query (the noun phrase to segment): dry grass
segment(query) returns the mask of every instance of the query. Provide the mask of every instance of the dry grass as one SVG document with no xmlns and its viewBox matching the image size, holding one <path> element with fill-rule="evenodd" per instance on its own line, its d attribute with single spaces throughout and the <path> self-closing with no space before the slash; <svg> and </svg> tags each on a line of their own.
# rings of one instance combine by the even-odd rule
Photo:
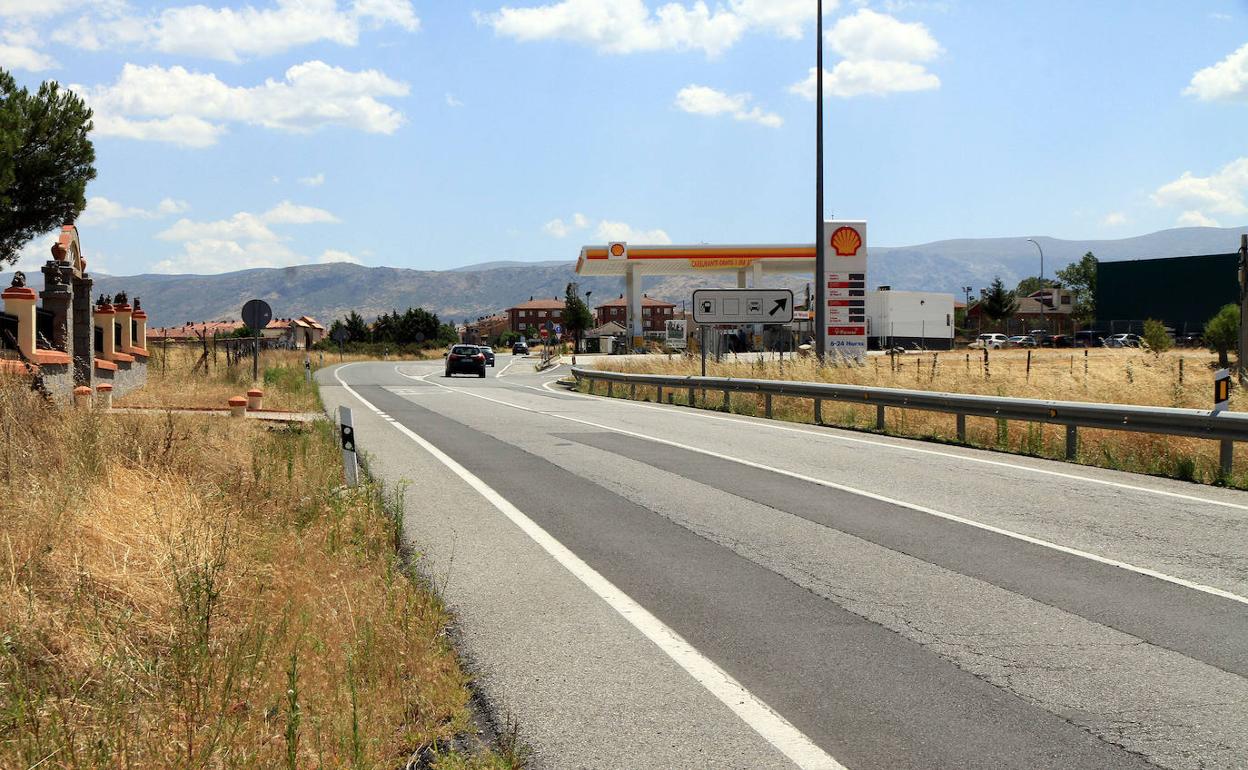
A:
<svg viewBox="0 0 1248 770">
<path fill-rule="evenodd" d="M 830 382 L 856 385 L 1059 400 L 1211 409 L 1214 357 L 1201 351 L 1170 352 L 1159 356 L 1137 350 L 1062 350 L 1032 350 L 1030 373 L 1027 366 L 1027 350 L 992 351 L 985 370 L 982 351 L 912 354 L 895 357 L 871 357 L 864 365 L 819 366 L 810 358 L 747 362 L 728 355 L 722 362 L 708 361 L 708 376 Z M 1112 431 L 1081 430 L 1077 462 L 1201 482 L 1248 486 L 1248 449 L 1236 445 L 1236 472 L 1228 479 L 1220 477 L 1217 442 L 1205 440 Z M 1016 423 L 973 417 L 967 420 L 968 444 L 1036 456 L 1064 458 L 1066 433 L 1062 426 Z M 914 410 L 888 409 L 887 432 L 947 442 L 956 440 L 955 416 Z M 599 360 L 603 370 L 683 375 L 700 374 L 700 360 L 689 357 L 654 356 Z M 874 431 L 875 408 L 829 403 L 824 404 L 824 423 Z M 777 418 L 807 423 L 815 421 L 810 400 L 775 398 L 772 413 Z M 762 397 L 734 393 L 730 405 L 734 413 L 763 415 Z M 1230 409 L 1248 407 L 1248 396 L 1235 389 Z M 711 394 L 709 407 L 722 408 L 722 396 Z M 655 390 L 641 387 L 637 397 L 653 399 Z M 678 404 L 687 400 L 683 391 L 672 394 Z M 617 387 L 614 393 L 625 396 L 628 391 Z"/>
<path fill-rule="evenodd" d="M 397 552 L 399 510 L 375 485 L 341 490 L 339 451 L 329 422 L 293 429 L 269 429 L 258 422 L 175 415 L 130 415 L 64 411 L 42 402 L 13 380 L 0 387 L 0 768 L 207 767 L 518 768 L 521 751 L 513 746 L 505 757 L 476 745 L 467 678 L 447 638 L 448 614 L 435 595 L 407 573 Z M 307 408 L 308 394 L 272 394 L 295 408 Z"/>
</svg>

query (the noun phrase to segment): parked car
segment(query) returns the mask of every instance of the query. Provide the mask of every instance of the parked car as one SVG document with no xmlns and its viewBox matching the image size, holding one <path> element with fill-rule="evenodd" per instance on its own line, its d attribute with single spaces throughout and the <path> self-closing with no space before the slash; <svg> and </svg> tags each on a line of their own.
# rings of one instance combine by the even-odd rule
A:
<svg viewBox="0 0 1248 770">
<path fill-rule="evenodd" d="M 1108 333 L 1103 331 L 1095 330 L 1081 330 L 1074 333 L 1074 343 L 1076 347 L 1098 347 L 1103 345 Z"/>
<path fill-rule="evenodd" d="M 1105 346 L 1113 348 L 1138 348 L 1142 346 L 1142 338 L 1138 335 L 1130 333 L 1125 333 L 1121 334 L 1115 334 L 1105 339 Z"/>
<path fill-rule="evenodd" d="M 1039 343 L 1041 347 L 1064 348 L 1072 347 L 1072 339 L 1069 335 L 1059 334 L 1050 334 L 1042 338 Z"/>
<path fill-rule="evenodd" d="M 985 333 L 978 336 L 975 341 L 971 343 L 970 347 L 977 349 L 1000 349 L 1009 345 L 1009 339 L 1004 334 L 996 333 Z"/>
<path fill-rule="evenodd" d="M 1176 341 L 1179 346 L 1191 348 L 1199 348 L 1204 346 L 1203 337 L 1200 333 L 1191 333 L 1180 336 Z"/>
<path fill-rule="evenodd" d="M 512 349 L 512 355 L 528 355 L 529 351 L 529 347 L 525 341 L 518 341 L 513 344 Z"/>
<path fill-rule="evenodd" d="M 479 348 L 484 355 L 486 364 L 491 367 L 495 367 L 495 351 L 489 346 L 479 346 Z"/>
<path fill-rule="evenodd" d="M 1033 348 L 1037 347 L 1037 341 L 1032 335 L 1016 335 L 1009 338 L 1008 341 L 1011 346 L 1025 348 Z"/>
<path fill-rule="evenodd" d="M 479 347 L 474 345 L 455 345 L 449 352 L 446 359 L 445 377 L 450 377 L 457 373 L 474 373 L 483 379 L 486 375 L 486 357 Z"/>
</svg>

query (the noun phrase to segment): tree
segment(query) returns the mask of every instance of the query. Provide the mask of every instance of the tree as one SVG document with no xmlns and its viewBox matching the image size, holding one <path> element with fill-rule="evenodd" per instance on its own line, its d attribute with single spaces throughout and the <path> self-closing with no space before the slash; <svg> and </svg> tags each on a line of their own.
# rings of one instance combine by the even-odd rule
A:
<svg viewBox="0 0 1248 770">
<path fill-rule="evenodd" d="M 1228 351 L 1237 348 L 1240 318 L 1240 311 L 1238 306 L 1234 304 L 1227 304 L 1212 318 L 1206 322 L 1203 334 L 1204 340 L 1211 352 L 1218 354 L 1218 365 L 1222 368 L 1229 367 Z"/>
<path fill-rule="evenodd" d="M 371 340 L 371 331 L 368 326 L 360 315 L 354 311 L 350 311 L 342 324 L 349 334 L 349 341 L 363 343 Z"/>
<path fill-rule="evenodd" d="M 539 336 L 539 332 L 537 328 L 531 325 L 528 325 L 525 330 L 525 337 L 531 341 L 537 339 Z"/>
<path fill-rule="evenodd" d="M 1074 317 L 1084 323 L 1094 321 L 1096 314 L 1095 299 L 1098 261 L 1092 252 L 1087 252 L 1080 260 L 1057 272 L 1057 276 L 1064 286 L 1071 290 L 1075 295 Z"/>
<path fill-rule="evenodd" d="M 1155 319 L 1147 319 L 1144 323 L 1142 338 L 1152 352 L 1158 355 L 1172 347 L 1173 343 L 1162 322 Z"/>
<path fill-rule="evenodd" d="M 1015 295 L 1019 297 L 1025 297 L 1045 288 L 1052 288 L 1058 286 L 1055 281 L 1048 279 L 1042 279 L 1036 276 L 1030 276 L 1021 280 L 1015 290 Z"/>
<path fill-rule="evenodd" d="M 984 315 L 993 321 L 998 323 L 1013 316 L 1017 312 L 1018 306 L 1015 293 L 1006 290 L 1000 278 L 996 277 L 982 301 Z"/>
<path fill-rule="evenodd" d="M 578 283 L 572 282 L 567 284 L 565 295 L 565 307 L 563 315 L 563 328 L 572 333 L 574 338 L 574 352 L 580 350 L 580 343 L 583 332 L 593 327 L 593 316 L 588 306 L 579 295 Z"/>
<path fill-rule="evenodd" d="M 76 218 L 86 206 L 85 194 L 87 183 L 96 177 L 94 149 L 87 135 L 93 128 L 91 111 L 77 94 L 61 90 L 56 82 L 44 82 L 35 94 L 18 87 L 10 74 L 0 68 L 0 266 L 17 261 L 19 250 L 32 239 Z"/>
</svg>

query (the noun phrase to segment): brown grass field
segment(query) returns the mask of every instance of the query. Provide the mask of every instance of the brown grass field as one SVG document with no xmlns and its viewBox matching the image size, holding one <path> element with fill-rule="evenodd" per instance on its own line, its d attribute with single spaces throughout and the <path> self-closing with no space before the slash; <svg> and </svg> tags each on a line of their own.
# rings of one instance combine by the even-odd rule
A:
<svg viewBox="0 0 1248 770">
<path fill-rule="evenodd" d="M 813 381 L 880 387 L 1045 399 L 1211 409 L 1215 356 L 1200 350 L 1172 351 L 1159 355 L 1137 350 L 1066 350 L 1033 349 L 1029 373 L 1026 350 L 991 351 L 986 371 L 982 351 L 957 351 L 870 358 L 864 365 L 818 366 L 811 358 L 759 361 L 738 360 L 732 356 L 708 363 L 708 376 Z M 1220 477 L 1217 441 L 1084 429 L 1080 430 L 1079 463 L 1201 482 L 1248 487 L 1248 449 L 1237 444 L 1235 470 L 1229 479 Z M 975 446 L 1042 457 L 1065 458 L 1065 431 L 1062 426 L 1016 423 L 972 417 L 967 420 L 968 443 Z M 949 442 L 957 439 L 954 415 L 889 408 L 887 433 Z M 596 365 L 605 370 L 686 376 L 700 374 L 700 360 L 693 357 L 655 355 L 622 359 L 599 358 Z M 824 423 L 863 430 L 875 430 L 875 408 L 824 402 Z M 813 409 L 809 399 L 775 398 L 773 416 L 797 422 L 813 422 Z M 730 405 L 734 414 L 763 415 L 762 397 L 734 393 Z M 1239 410 L 1248 405 L 1248 396 L 1233 388 L 1230 409 Z M 639 388 L 638 398 L 654 399 L 654 389 Z M 722 396 L 712 393 L 709 408 L 721 408 Z M 678 391 L 675 402 L 684 403 L 685 395 Z M 605 394 L 605 386 L 599 383 L 596 392 Z"/>
<path fill-rule="evenodd" d="M 328 421 L 294 428 L 211 416 L 73 411 L 44 403 L 16 380 L 0 385 L 0 768 L 443 768 L 520 768 L 524 751 L 510 733 L 492 750 L 480 740 L 470 704 L 469 681 L 447 636 L 451 619 L 435 594 L 407 569 L 398 552 L 399 501 L 371 483 L 344 490 L 336 434 Z M 223 368 L 192 379 L 187 363 L 171 361 L 133 401 L 178 406 L 212 404 L 250 385 Z M 274 354 L 263 373 L 271 404 L 302 410 L 317 408 L 317 393 L 303 385 L 302 359 Z"/>
</svg>

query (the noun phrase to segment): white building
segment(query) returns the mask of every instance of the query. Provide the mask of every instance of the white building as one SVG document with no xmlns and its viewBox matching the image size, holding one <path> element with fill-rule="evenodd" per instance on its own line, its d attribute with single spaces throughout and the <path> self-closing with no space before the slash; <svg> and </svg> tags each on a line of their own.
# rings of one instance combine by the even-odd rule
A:
<svg viewBox="0 0 1248 770">
<path fill-rule="evenodd" d="M 908 291 L 893 291 L 886 286 L 867 294 L 866 306 L 870 347 L 877 349 L 886 349 L 899 346 L 909 349 L 947 350 L 953 347 L 954 331 L 954 296 L 950 294 Z"/>
</svg>

